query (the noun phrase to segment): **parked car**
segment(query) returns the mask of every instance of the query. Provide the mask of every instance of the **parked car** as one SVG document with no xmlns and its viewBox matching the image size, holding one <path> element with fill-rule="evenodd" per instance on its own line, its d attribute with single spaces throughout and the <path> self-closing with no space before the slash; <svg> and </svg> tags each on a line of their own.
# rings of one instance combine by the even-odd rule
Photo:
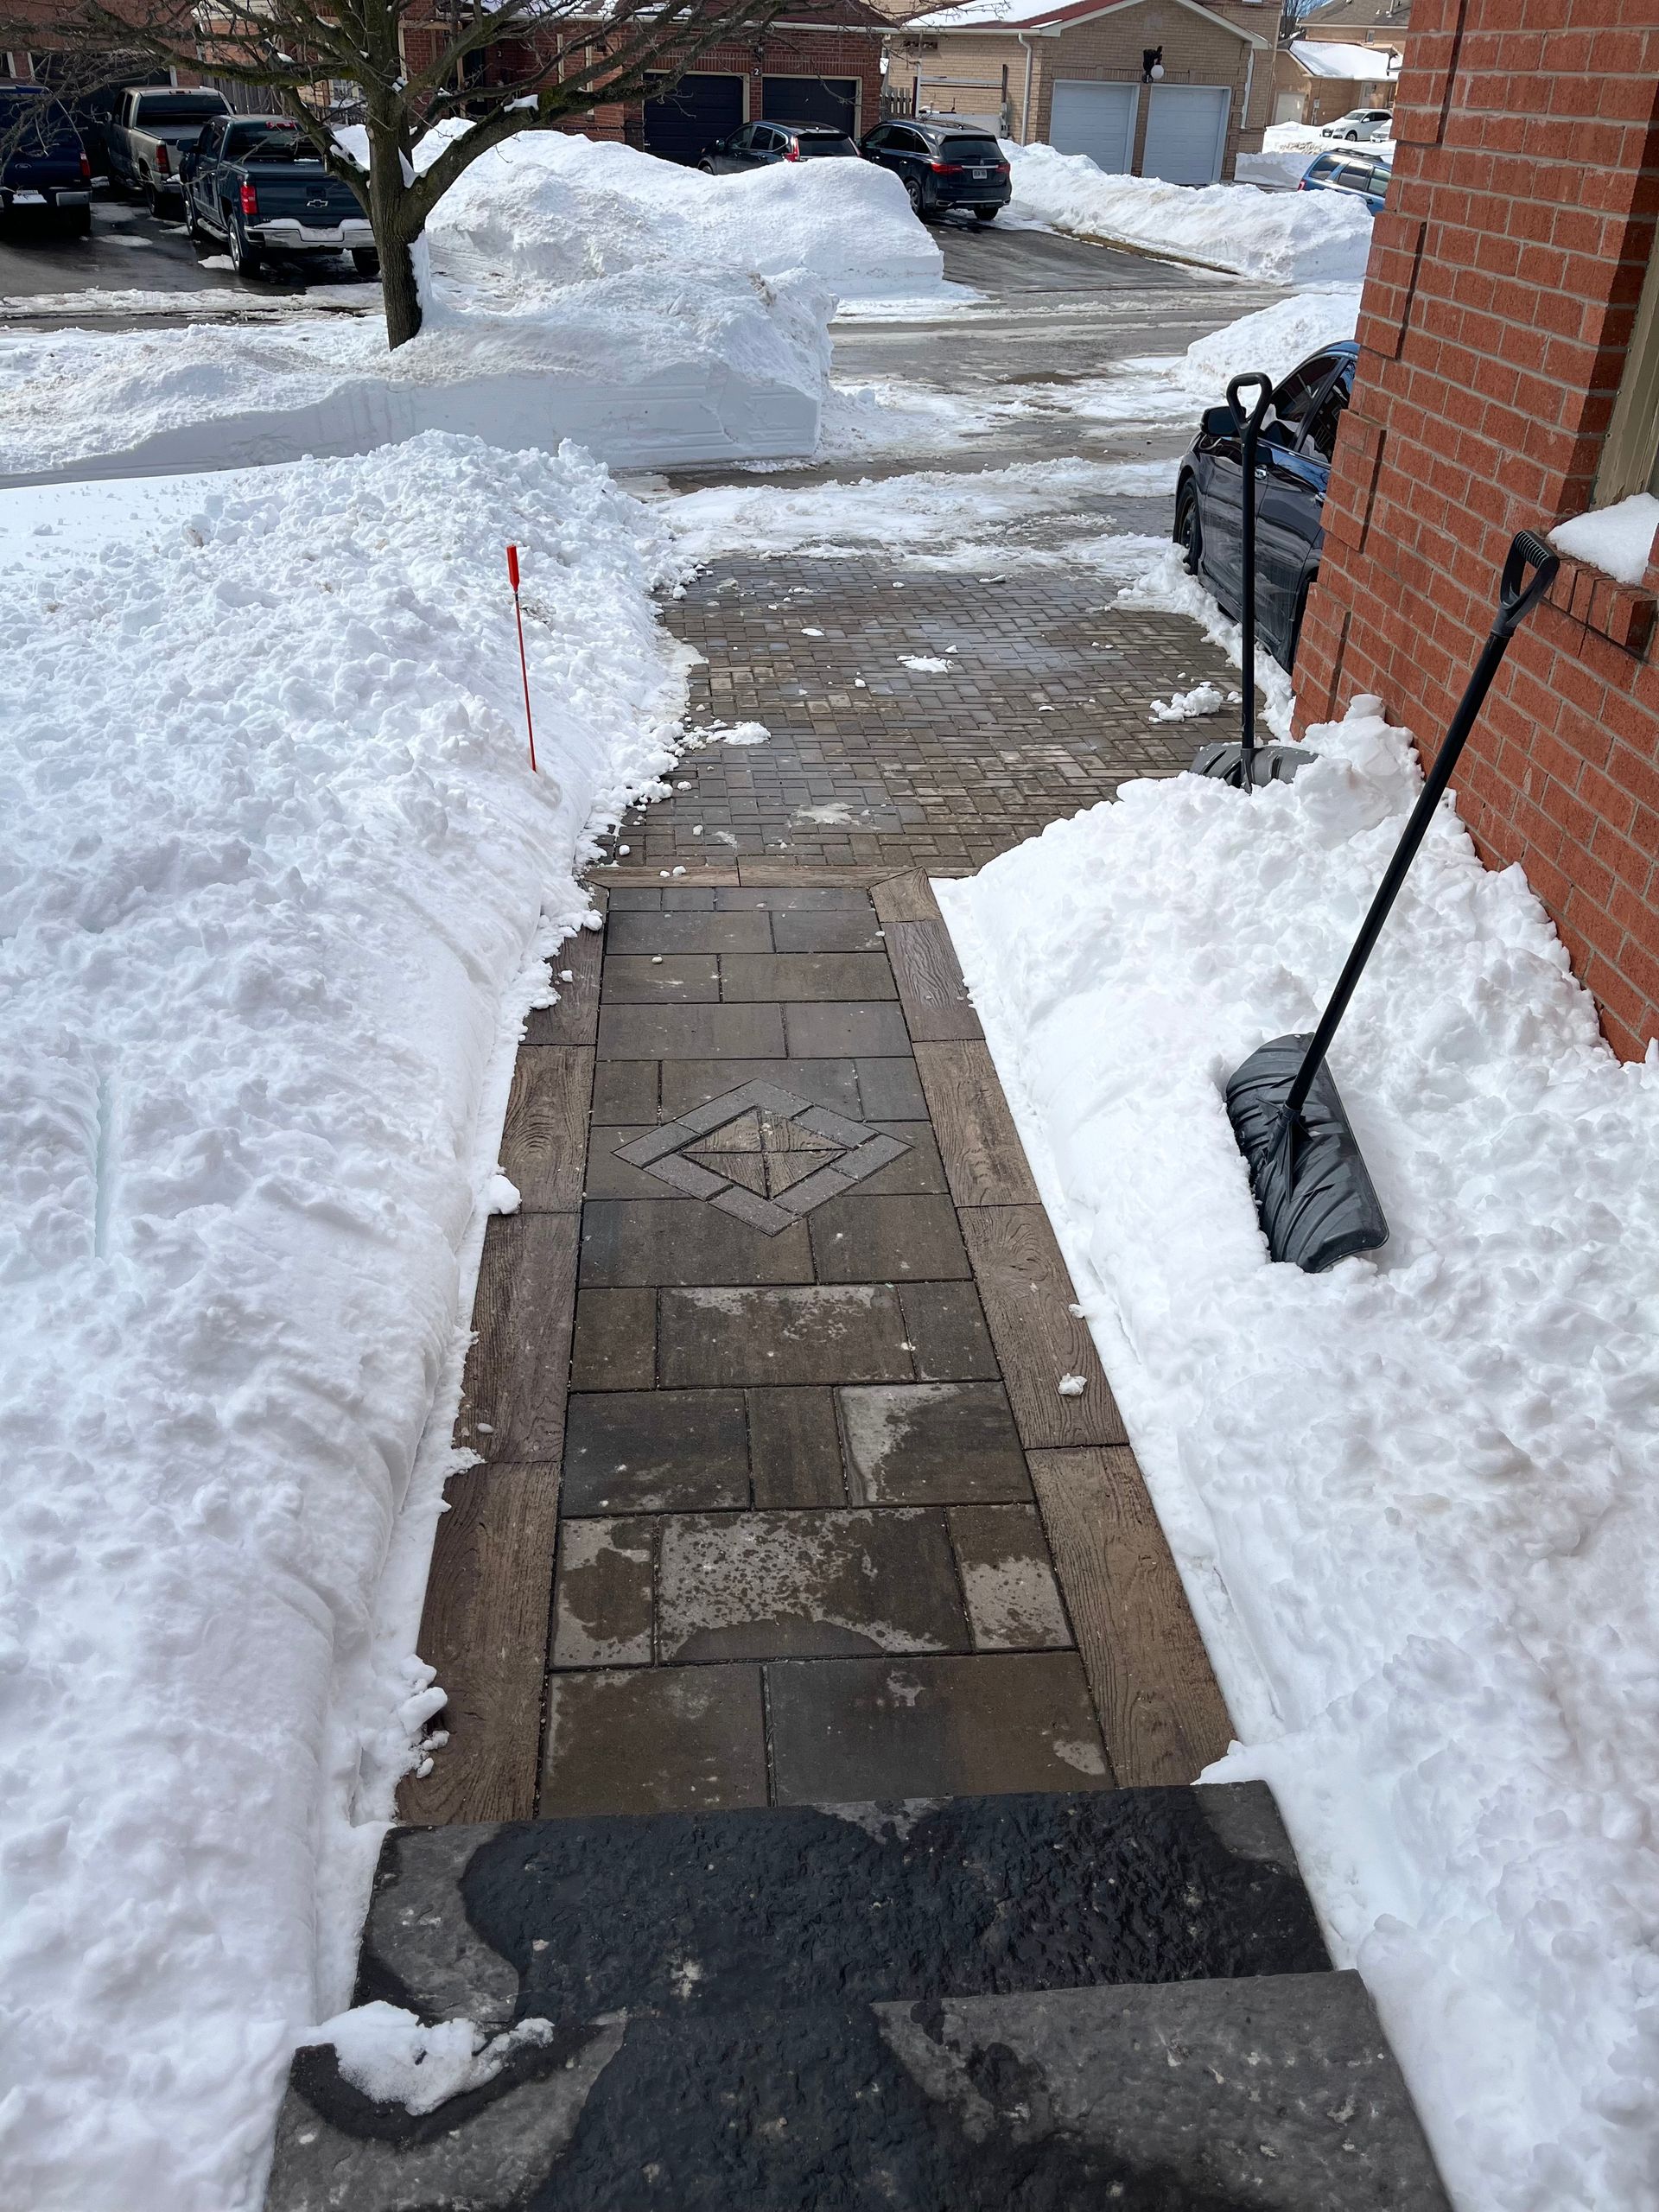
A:
<svg viewBox="0 0 1659 2212">
<path fill-rule="evenodd" d="M 195 143 L 205 124 L 231 112 L 223 94 L 207 88 L 141 87 L 126 90 L 105 133 L 111 181 L 142 194 L 155 213 L 180 193 L 178 165 L 184 153 Z"/>
<path fill-rule="evenodd" d="M 0 159 L 0 212 L 9 215 L 14 211 L 54 216 L 74 234 L 86 235 L 91 229 L 91 164 L 68 113 L 45 87 L 32 83 L 0 83 L 0 148 L 10 148 Z"/>
<path fill-rule="evenodd" d="M 1355 194 L 1364 198 L 1373 214 L 1382 212 L 1392 173 L 1391 162 L 1369 156 L 1341 155 L 1332 152 L 1317 156 L 1301 179 L 1298 189 L 1305 191 L 1332 189 Z"/>
<path fill-rule="evenodd" d="M 865 136 L 861 147 L 865 157 L 894 172 L 904 184 L 914 212 L 922 219 L 955 207 L 972 213 L 979 223 L 990 223 L 1012 196 L 1010 168 L 994 137 L 983 132 L 966 130 L 958 123 L 942 123 L 918 118 L 884 122 Z"/>
<path fill-rule="evenodd" d="M 350 254 L 360 276 L 372 276 L 379 272 L 371 224 L 351 188 L 328 176 L 316 147 L 291 118 L 233 116 L 209 122 L 180 163 L 186 228 L 194 241 L 222 237 L 236 269 L 245 276 L 257 274 L 268 252 Z"/>
<path fill-rule="evenodd" d="M 1260 639 L 1286 670 L 1292 668 L 1309 588 L 1317 575 L 1323 541 L 1322 511 L 1338 423 L 1352 392 L 1357 347 L 1348 340 L 1329 346 L 1304 361 L 1277 386 L 1257 446 L 1255 474 L 1256 561 L 1255 615 Z M 1186 569 L 1206 584 L 1226 612 L 1236 620 L 1242 609 L 1243 463 L 1241 427 L 1229 405 L 1208 409 L 1178 475 L 1173 537 L 1182 548 Z"/>
<path fill-rule="evenodd" d="M 860 149 L 849 134 L 827 125 L 760 121 L 746 124 L 737 131 L 706 148 L 699 159 L 697 168 L 710 175 L 741 173 L 776 162 L 796 162 L 807 159 L 856 157 Z"/>
<path fill-rule="evenodd" d="M 1375 142 L 1388 140 L 1393 119 L 1392 111 L 1384 110 L 1355 110 L 1321 127 L 1321 137 L 1351 142 Z"/>
</svg>

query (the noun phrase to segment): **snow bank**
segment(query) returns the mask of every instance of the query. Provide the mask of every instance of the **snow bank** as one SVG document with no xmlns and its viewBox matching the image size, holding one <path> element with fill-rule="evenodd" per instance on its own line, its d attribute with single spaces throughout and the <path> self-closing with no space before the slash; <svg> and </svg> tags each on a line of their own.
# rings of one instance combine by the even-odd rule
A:
<svg viewBox="0 0 1659 2212">
<path fill-rule="evenodd" d="M 440 203 L 429 229 L 434 270 L 495 307 L 538 306 L 552 289 L 628 270 L 717 264 L 776 278 L 804 269 L 837 298 L 931 297 L 944 293 L 942 251 L 912 212 L 898 178 L 872 163 L 848 159 L 776 164 L 749 175 L 712 177 L 621 145 L 554 131 L 519 137 L 480 157 Z M 421 149 L 433 159 L 448 133 L 434 133 Z"/>
<path fill-rule="evenodd" d="M 810 453 L 815 443 L 829 360 L 830 295 L 804 273 L 769 279 L 730 267 L 700 264 L 682 270 L 658 266 L 569 283 L 519 314 L 491 314 L 453 296 L 414 342 L 388 354 L 381 319 L 236 327 L 0 335 L 0 484 L 257 466 L 314 454 L 360 454 L 432 429 L 550 448 L 568 436 L 615 467 Z"/>
<path fill-rule="evenodd" d="M 1654 1624 L 1659 1553 L 1659 1064 L 1619 1065 L 1520 870 L 1487 873 L 1449 808 L 1435 822 L 1338 1041 L 1332 1065 L 1394 1230 L 1386 1251 L 1314 1279 L 1268 1262 L 1220 1094 L 1224 1077 L 1264 1038 L 1312 1027 L 1420 783 L 1413 752 L 1363 702 L 1343 724 L 1310 733 L 1321 762 L 1252 800 L 1194 778 L 1137 784 L 939 893 L 1009 1094 L 1244 1741 L 1211 1776 L 1271 1781 L 1334 1939 L 1375 1991 L 1454 2194 L 1465 2212 L 1599 2212 L 1654 2202 L 1659 1909 L 1659 1675 Z"/>
<path fill-rule="evenodd" d="M 1599 569 L 1626 585 L 1639 585 L 1645 574 L 1659 529 L 1659 499 L 1649 493 L 1638 493 L 1611 506 L 1570 518 L 1550 531 L 1550 543 L 1565 554 Z"/>
<path fill-rule="evenodd" d="M 1232 377 L 1256 369 L 1279 381 L 1312 353 L 1354 335 L 1362 292 L 1356 284 L 1308 290 L 1246 316 L 1195 342 L 1166 372 L 1182 391 L 1213 403 L 1223 398 Z"/>
<path fill-rule="evenodd" d="M 1337 193 L 1281 194 L 1235 183 L 1191 188 L 1101 170 L 1087 156 L 1062 154 L 1045 144 L 1024 146 L 1004 141 L 1002 151 L 1012 165 L 1014 196 L 1009 213 L 1077 235 L 1192 258 L 1258 281 L 1298 286 L 1361 282 L 1370 247 L 1373 219 L 1356 195 Z"/>
<path fill-rule="evenodd" d="M 515 454 L 435 435 L 366 457 L 130 491 L 111 486 L 0 496 L 0 1268 L 7 1280 L 0 1600 L 0 1853 L 9 1880 L 1 1944 L 3 2200 L 33 2212 L 252 2212 L 294 2035 L 346 1998 L 319 1961 L 318 1867 L 365 1868 L 397 1769 L 431 1701 L 427 1674 L 374 1618 L 377 1586 L 428 1417 L 445 1448 L 511 1036 L 533 994 L 531 953 L 576 924 L 589 838 L 664 768 L 683 695 L 647 593 L 668 560 L 662 527 L 577 452 Z M 543 773 L 530 777 L 502 543 L 523 549 L 526 638 Z"/>
</svg>

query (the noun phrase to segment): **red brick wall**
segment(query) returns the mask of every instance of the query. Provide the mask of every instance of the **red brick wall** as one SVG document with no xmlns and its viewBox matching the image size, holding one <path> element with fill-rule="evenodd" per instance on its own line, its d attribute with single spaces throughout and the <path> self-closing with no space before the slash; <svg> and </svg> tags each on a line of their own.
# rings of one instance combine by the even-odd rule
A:
<svg viewBox="0 0 1659 2212">
<path fill-rule="evenodd" d="M 1339 436 L 1326 509 L 1327 542 L 1298 654 L 1300 727 L 1337 715 L 1357 693 L 1375 692 L 1431 756 L 1492 617 L 1497 575 L 1511 533 L 1526 525 L 1543 531 L 1588 507 L 1659 213 L 1659 10 L 1645 0 L 1417 0 L 1396 105 L 1395 187 L 1376 229 L 1358 331 L 1362 353 L 1353 404 Z M 1490 865 L 1520 862 L 1554 919 L 1617 1051 L 1635 1058 L 1659 1031 L 1659 674 L 1650 652 L 1659 568 L 1650 563 L 1643 590 L 1624 590 L 1573 563 L 1516 642 L 1459 772 L 1459 810 Z"/>
</svg>

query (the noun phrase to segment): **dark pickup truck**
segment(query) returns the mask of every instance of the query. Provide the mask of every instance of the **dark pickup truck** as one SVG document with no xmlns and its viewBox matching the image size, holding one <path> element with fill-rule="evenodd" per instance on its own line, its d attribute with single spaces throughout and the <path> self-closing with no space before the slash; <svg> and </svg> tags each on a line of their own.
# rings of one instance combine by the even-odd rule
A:
<svg viewBox="0 0 1659 2212">
<path fill-rule="evenodd" d="M 289 118 L 233 116 L 207 124 L 181 164 L 186 226 L 193 240 L 225 239 L 233 266 L 245 276 L 257 274 L 269 253 L 350 253 L 359 275 L 370 278 L 379 273 L 372 227 L 351 188 L 328 176 L 316 149 L 297 124 Z"/>
<path fill-rule="evenodd" d="M 25 83 L 0 83 L 0 213 L 55 215 L 74 234 L 86 235 L 91 229 L 91 165 L 67 111 L 42 87 Z"/>
</svg>

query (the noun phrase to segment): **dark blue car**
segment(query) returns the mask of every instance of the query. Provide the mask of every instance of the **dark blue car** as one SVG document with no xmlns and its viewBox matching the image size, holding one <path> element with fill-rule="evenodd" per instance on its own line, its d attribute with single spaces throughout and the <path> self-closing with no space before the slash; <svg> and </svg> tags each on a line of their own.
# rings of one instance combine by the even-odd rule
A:
<svg viewBox="0 0 1659 2212">
<path fill-rule="evenodd" d="M 1258 442 L 1255 469 L 1256 563 L 1255 613 L 1259 637 L 1285 670 L 1292 667 L 1309 588 L 1318 571 L 1323 540 L 1322 510 L 1338 423 L 1351 395 L 1357 351 L 1352 341 L 1330 346 L 1303 362 L 1278 385 Z M 1242 598 L 1243 459 L 1240 425 L 1225 404 L 1208 410 L 1179 473 L 1173 537 L 1182 547 L 1187 569 L 1205 583 L 1228 614 L 1238 618 Z"/>
<path fill-rule="evenodd" d="M 43 86 L 26 82 L 0 82 L 0 214 L 56 218 L 60 225 L 81 236 L 91 230 L 91 167 L 82 143 L 67 111 Z"/>
</svg>

